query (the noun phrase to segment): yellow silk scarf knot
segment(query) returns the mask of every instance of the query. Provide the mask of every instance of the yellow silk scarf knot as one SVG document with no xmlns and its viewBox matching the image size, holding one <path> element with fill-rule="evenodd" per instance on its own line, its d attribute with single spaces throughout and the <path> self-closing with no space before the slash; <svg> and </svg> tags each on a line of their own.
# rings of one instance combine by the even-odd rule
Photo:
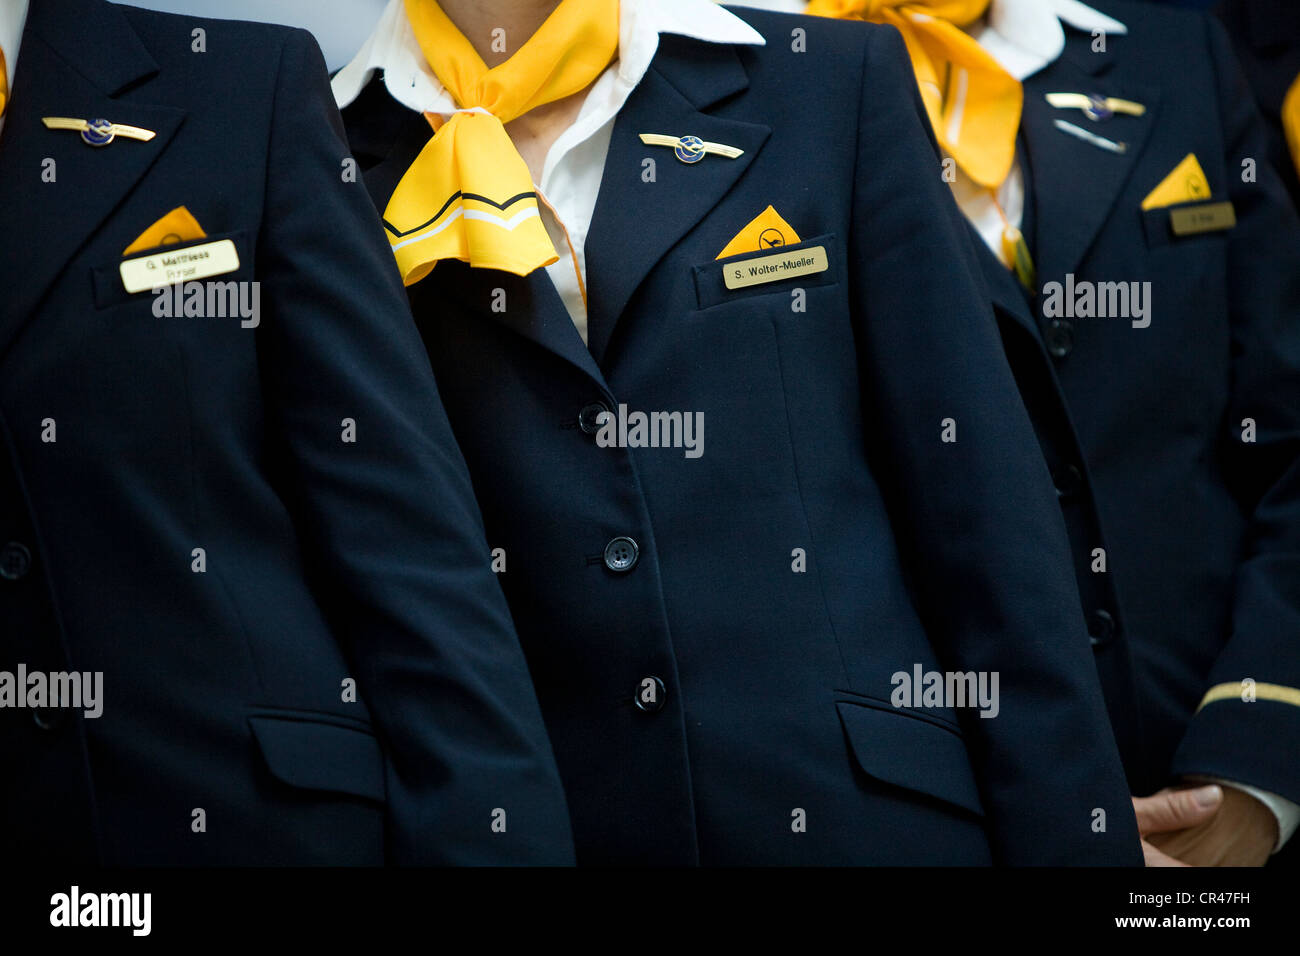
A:
<svg viewBox="0 0 1300 956">
<path fill-rule="evenodd" d="M 939 143 L 973 182 L 988 188 L 997 188 L 1010 172 L 1023 103 L 1022 85 L 961 28 L 983 16 L 991 0 L 811 0 L 806 12 L 813 15 L 891 24 L 899 30 L 906 44 L 929 118 Z"/>
<path fill-rule="evenodd" d="M 434 0 L 404 0 L 407 16 L 426 60 L 460 110 L 442 125 L 434 114 L 427 114 L 436 131 L 396 186 L 384 212 L 385 225 L 403 280 L 409 286 L 423 279 L 439 260 L 453 258 L 480 268 L 494 268 L 523 276 L 559 258 L 542 222 L 531 174 L 504 127 L 533 108 L 576 94 L 594 82 L 613 61 L 618 52 L 619 0 L 563 0 L 532 37 L 504 62 L 489 70 L 474 48 Z"/>
</svg>

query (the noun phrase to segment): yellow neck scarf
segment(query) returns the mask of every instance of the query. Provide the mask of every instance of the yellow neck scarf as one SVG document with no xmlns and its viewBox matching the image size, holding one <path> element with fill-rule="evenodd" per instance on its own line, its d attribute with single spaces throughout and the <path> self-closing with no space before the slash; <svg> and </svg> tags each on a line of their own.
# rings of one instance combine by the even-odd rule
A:
<svg viewBox="0 0 1300 956">
<path fill-rule="evenodd" d="M 428 64 L 461 110 L 443 124 L 435 114 L 426 114 L 436 132 L 400 180 L 383 214 L 389 238 L 406 286 L 422 280 L 440 259 L 456 258 L 475 267 L 499 269 L 523 276 L 559 259 L 539 217 L 537 198 L 528 168 L 503 127 L 534 108 L 580 92 L 598 78 L 618 52 L 619 0 L 563 0 L 532 37 L 502 64 L 490 69 L 434 0 L 404 0 L 407 15 Z"/>
<path fill-rule="evenodd" d="M 1296 77 L 1285 96 L 1281 112 L 1281 117 L 1284 131 L 1293 162 L 1296 168 L 1297 176 L 1300 176 L 1300 76 Z"/>
<path fill-rule="evenodd" d="M 987 188 L 997 188 L 1009 173 L 1015 152 L 1015 141 L 1023 103 L 1022 85 L 972 38 L 960 29 L 982 16 L 992 0 L 811 0 L 806 12 L 813 15 L 891 24 L 901 32 L 909 53 L 928 115 L 939 143 L 973 181 Z"/>
</svg>

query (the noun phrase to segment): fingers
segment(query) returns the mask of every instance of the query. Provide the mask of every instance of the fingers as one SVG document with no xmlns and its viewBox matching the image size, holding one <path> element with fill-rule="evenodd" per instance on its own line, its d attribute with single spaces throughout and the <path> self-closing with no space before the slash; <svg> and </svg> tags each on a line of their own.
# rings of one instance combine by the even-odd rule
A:
<svg viewBox="0 0 1300 956">
<path fill-rule="evenodd" d="M 1144 840 L 1141 842 L 1146 867 L 1188 867 L 1189 865 L 1165 853 Z"/>
<path fill-rule="evenodd" d="M 1176 790 L 1166 788 L 1148 797 L 1133 797 L 1133 803 L 1140 834 L 1144 835 L 1182 829 L 1204 822 L 1216 813 L 1223 801 L 1223 791 L 1218 785 Z"/>
</svg>

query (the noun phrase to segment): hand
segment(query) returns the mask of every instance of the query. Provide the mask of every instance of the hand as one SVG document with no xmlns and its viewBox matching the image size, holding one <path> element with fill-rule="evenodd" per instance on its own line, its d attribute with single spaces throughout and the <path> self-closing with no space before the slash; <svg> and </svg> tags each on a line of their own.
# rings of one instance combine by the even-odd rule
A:
<svg viewBox="0 0 1300 956">
<path fill-rule="evenodd" d="M 1192 866 L 1261 866 L 1266 863 L 1278 839 L 1277 818 L 1267 806 L 1249 794 L 1230 786 L 1224 786 L 1221 805 L 1208 818 L 1184 829 L 1153 832 L 1149 842 L 1157 852 Z"/>
<path fill-rule="evenodd" d="M 1132 798 L 1147 867 L 1193 865 L 1165 852 L 1155 846 L 1158 835 L 1179 835 L 1198 825 L 1204 824 L 1213 819 L 1224 799 L 1223 789 L 1216 785 L 1190 789 L 1163 789 L 1148 797 Z"/>
</svg>

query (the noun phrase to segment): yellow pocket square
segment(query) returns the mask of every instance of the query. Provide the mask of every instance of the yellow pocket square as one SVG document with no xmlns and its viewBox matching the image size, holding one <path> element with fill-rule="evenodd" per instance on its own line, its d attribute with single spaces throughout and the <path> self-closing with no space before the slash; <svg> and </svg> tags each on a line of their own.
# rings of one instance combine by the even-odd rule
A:
<svg viewBox="0 0 1300 956">
<path fill-rule="evenodd" d="M 785 245 L 797 243 L 801 241 L 794 229 L 769 205 L 765 210 L 743 228 L 715 258 L 720 259 L 748 252 L 767 252 L 777 250 Z"/>
<path fill-rule="evenodd" d="M 142 233 L 121 254 L 127 256 L 150 249 L 165 245 L 205 238 L 207 234 L 185 206 L 180 206 L 167 213 Z"/>
<path fill-rule="evenodd" d="M 1145 197 L 1141 204 L 1141 209 L 1145 211 L 1182 203 L 1210 199 L 1211 193 L 1208 181 L 1195 155 L 1190 153 Z"/>
</svg>

